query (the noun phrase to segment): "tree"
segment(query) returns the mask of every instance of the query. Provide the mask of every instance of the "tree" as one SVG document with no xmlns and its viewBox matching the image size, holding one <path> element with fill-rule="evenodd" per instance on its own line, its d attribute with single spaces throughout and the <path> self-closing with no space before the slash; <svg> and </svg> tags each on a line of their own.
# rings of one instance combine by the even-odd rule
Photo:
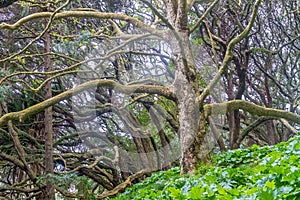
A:
<svg viewBox="0 0 300 200">
<path fill-rule="evenodd" d="M 67 189 L 60 189 L 56 183 L 52 165 L 58 168 L 55 173 L 63 175 L 75 173 L 89 178 L 88 182 L 100 192 L 117 188 L 119 184 L 131 182 L 133 177 L 138 178 L 150 171 L 166 169 L 176 164 L 178 143 L 180 144 L 182 173 L 193 173 L 200 162 L 206 163 L 210 161 L 210 149 L 207 135 L 210 128 L 222 149 L 226 150 L 225 144 L 213 121 L 213 116 L 227 115 L 229 127 L 229 148 L 238 148 L 255 126 L 270 119 L 277 118 L 300 124 L 300 116 L 294 113 L 297 107 L 298 94 L 287 101 L 293 108 L 290 113 L 279 106 L 274 110 L 272 101 L 281 97 L 271 98 L 270 91 L 279 89 L 284 96 L 288 96 L 284 88 L 278 82 L 291 80 L 289 73 L 277 80 L 271 75 L 279 70 L 275 65 L 269 66 L 271 55 L 278 56 L 280 65 L 291 67 L 292 74 L 296 74 L 299 58 L 297 58 L 297 45 L 299 41 L 299 26 L 293 12 L 300 13 L 293 0 L 286 3 L 279 1 L 275 4 L 258 0 L 254 2 L 240 1 L 199 1 L 175 0 L 153 1 L 141 0 L 136 2 L 126 1 L 95 1 L 85 2 L 79 1 L 65 2 L 57 1 L 20 2 L 14 6 L 19 6 L 23 9 L 21 14 L 14 10 L 3 10 L 13 17 L 5 20 L 0 25 L 0 32 L 6 45 L 2 48 L 1 65 L 2 73 L 1 86 L 3 114 L 0 119 L 3 136 L 12 140 L 6 143 L 14 146 L 12 153 L 3 144 L 0 157 L 20 174 L 17 182 L 14 175 L 8 177 L 3 190 L 5 194 L 11 191 L 37 196 L 55 189 L 65 196 L 74 197 Z M 283 16 L 274 12 L 278 5 L 295 11 L 287 14 L 288 22 L 294 31 L 281 30 L 281 26 L 272 26 L 274 20 Z M 262 27 L 269 27 L 271 36 L 274 29 L 288 37 L 284 43 L 273 36 L 270 40 L 262 32 Z M 267 126 L 271 136 L 276 129 L 272 121 Z M 25 191 L 14 186 L 23 181 L 27 185 Z M 261 15 L 273 14 L 266 20 L 269 24 L 261 22 Z M 242 122 L 250 126 L 243 129 L 241 122 L 242 118 L 249 120 L 253 123 Z M 79 184 L 82 192 L 77 195 L 88 195 L 83 192 L 90 190 Z M 41 165 L 38 160 L 46 158 L 46 163 Z M 280 141 L 273 135 L 272 144 Z M 33 152 L 38 152 L 35 159 L 31 156 Z M 261 91 L 263 81 L 265 93 Z M 255 118 L 255 116 L 263 116 L 268 118 Z M 296 77 L 291 86 L 295 87 Z M 23 101 L 13 101 L 18 98 Z"/>
</svg>

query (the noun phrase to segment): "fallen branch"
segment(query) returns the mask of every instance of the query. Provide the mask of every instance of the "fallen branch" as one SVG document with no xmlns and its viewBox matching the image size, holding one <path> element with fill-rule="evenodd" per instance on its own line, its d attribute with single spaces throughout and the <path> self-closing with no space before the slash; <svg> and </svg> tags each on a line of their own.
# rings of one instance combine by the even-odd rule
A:
<svg viewBox="0 0 300 200">
<path fill-rule="evenodd" d="M 101 194 L 97 196 L 97 199 L 103 199 L 107 197 L 115 195 L 119 193 L 125 189 L 129 186 L 131 186 L 132 182 L 137 179 L 143 176 L 148 173 L 153 172 L 150 170 L 142 170 L 128 177 L 124 182 L 120 184 L 112 190 L 105 193 Z"/>
</svg>

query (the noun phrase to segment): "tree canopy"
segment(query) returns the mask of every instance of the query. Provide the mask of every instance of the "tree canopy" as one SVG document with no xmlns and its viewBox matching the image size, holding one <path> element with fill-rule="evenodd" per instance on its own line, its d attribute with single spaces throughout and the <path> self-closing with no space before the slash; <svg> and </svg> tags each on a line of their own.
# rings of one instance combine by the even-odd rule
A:
<svg viewBox="0 0 300 200">
<path fill-rule="evenodd" d="M 0 196 L 9 199 L 52 199 L 60 197 L 91 199 L 95 197 L 102 198 L 115 193 L 155 171 L 165 170 L 175 166 L 181 166 L 181 173 L 195 173 L 198 163 L 211 163 L 210 155 L 217 152 L 257 145 L 272 145 L 287 140 L 298 132 L 300 121 L 300 61 L 300 6 L 297 0 L 252 1 L 248 0 L 232 1 L 220 0 L 208 1 L 186 0 L 142 0 L 130 1 L 32 0 L 4 1 L 0 1 L 0 101 L 1 105 L 0 128 Z"/>
</svg>

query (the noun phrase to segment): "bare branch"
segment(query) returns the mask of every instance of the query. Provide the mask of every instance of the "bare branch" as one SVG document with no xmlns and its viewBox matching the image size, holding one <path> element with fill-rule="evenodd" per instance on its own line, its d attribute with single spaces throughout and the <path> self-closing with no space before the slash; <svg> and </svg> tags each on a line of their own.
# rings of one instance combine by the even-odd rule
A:
<svg viewBox="0 0 300 200">
<path fill-rule="evenodd" d="M 262 0 L 257 0 L 255 3 L 254 8 L 251 15 L 250 20 L 248 24 L 244 30 L 238 35 L 230 41 L 227 47 L 224 59 L 223 60 L 221 68 L 219 70 L 212 80 L 207 86 L 196 101 L 200 103 L 200 109 L 203 105 L 203 103 L 205 99 L 209 94 L 209 93 L 212 89 L 217 83 L 220 79 L 227 68 L 229 63 L 233 57 L 232 48 L 233 50 L 234 45 L 235 45 L 248 36 L 256 18 L 259 6 Z"/>
<path fill-rule="evenodd" d="M 294 134 L 296 135 L 298 132 L 294 127 L 290 125 L 290 123 L 286 120 L 282 118 L 278 120 L 280 121 L 280 122 Z"/>
<path fill-rule="evenodd" d="M 49 29 L 53 21 L 53 18 L 54 20 L 56 14 L 62 9 L 69 4 L 70 0 L 67 0 L 63 5 L 58 8 L 52 13 L 51 14 L 49 17 L 50 17 L 49 21 L 46 26 L 44 30 L 35 38 L 30 42 L 22 49 L 18 52 L 0 61 L 6 61 L 16 56 L 21 54 L 21 53 L 25 51 L 35 42 L 42 38 Z M 1 29 L 1 25 L 3 24 L 0 24 L 0 31 Z"/>
<path fill-rule="evenodd" d="M 275 117 L 267 117 L 263 116 L 265 117 L 261 117 L 252 123 L 245 129 L 243 131 L 239 136 L 239 137 L 236 143 L 239 145 L 241 144 L 241 143 L 248 134 L 255 129 L 261 124 L 269 120 L 275 119 L 273 118 Z"/>
<path fill-rule="evenodd" d="M 196 30 L 197 27 L 202 23 L 204 19 L 210 12 L 219 1 L 220 0 L 215 0 L 202 15 L 195 24 L 194 26 L 193 24 L 193 28 L 192 26 L 189 32 L 191 33 Z"/>
<path fill-rule="evenodd" d="M 163 21 L 161 22 L 164 22 L 168 27 L 169 28 L 172 30 L 176 30 L 174 28 L 166 18 L 158 12 L 159 11 L 155 8 L 154 7 L 152 4 L 153 3 L 151 3 L 146 0 L 140 0 L 147 5 L 158 17 L 159 18 Z"/>
</svg>

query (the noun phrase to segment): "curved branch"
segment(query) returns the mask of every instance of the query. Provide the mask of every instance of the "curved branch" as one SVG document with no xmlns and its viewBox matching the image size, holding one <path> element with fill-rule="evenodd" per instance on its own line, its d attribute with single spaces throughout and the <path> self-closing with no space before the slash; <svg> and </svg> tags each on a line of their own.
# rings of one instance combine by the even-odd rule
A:
<svg viewBox="0 0 300 200">
<path fill-rule="evenodd" d="M 217 73 L 213 79 L 207 86 L 198 98 L 197 97 L 197 102 L 200 103 L 200 109 L 203 105 L 203 103 L 205 99 L 209 94 L 209 93 L 212 89 L 217 83 L 220 79 L 227 68 L 229 63 L 233 57 L 233 55 L 232 50 L 234 46 L 242 40 L 246 38 L 250 32 L 253 25 L 255 21 L 255 17 L 256 18 L 259 6 L 262 0 L 257 0 L 255 3 L 254 8 L 251 15 L 250 20 L 248 24 L 244 30 L 238 35 L 231 40 L 228 45 L 226 51 L 225 56 L 223 60 L 222 65 Z"/>
<path fill-rule="evenodd" d="M 220 0 L 215 0 L 215 1 L 211 3 L 211 4 L 208 8 L 202 15 L 195 24 L 191 28 L 189 32 L 191 33 L 196 30 L 197 27 L 201 24 L 204 19 L 210 12 L 219 1 Z"/>
<path fill-rule="evenodd" d="M 70 0 L 67 0 L 67 1 L 53 12 L 51 14 L 48 22 L 44 30 L 35 38 L 31 41 L 23 48 L 18 52 L 2 60 L 2 62 L 10 59 L 16 56 L 21 54 L 21 53 L 25 51 L 35 42 L 41 39 L 50 28 L 51 25 L 56 14 L 66 6 L 69 4 Z M 1 29 L 1 25 L 3 24 L 0 24 L 0 31 Z"/>
<path fill-rule="evenodd" d="M 101 80 L 95 80 L 84 83 L 76 87 L 66 91 L 58 95 L 39 103 L 21 111 L 8 113 L 4 115 L 0 118 L 0 127 L 4 126 L 9 120 L 18 120 L 22 123 L 28 117 L 38 113 L 51 106 L 52 106 L 61 101 L 69 98 L 88 89 L 95 88 L 98 86 L 101 86 L 109 89 L 113 89 L 119 92 L 127 94 L 137 93 L 141 93 L 156 94 L 163 96 L 171 100 L 176 101 L 176 95 L 171 91 L 170 87 L 165 86 L 145 85 L 122 85 L 112 80 L 105 80 L 99 79 Z"/>
<path fill-rule="evenodd" d="M 256 120 L 244 129 L 242 133 L 240 134 L 236 143 L 239 146 L 244 139 L 249 133 L 255 129 L 261 124 L 269 120 L 271 120 L 275 118 L 273 117 L 267 117 L 263 116 Z"/>
<path fill-rule="evenodd" d="M 26 168 L 25 167 L 23 163 L 24 162 L 22 162 L 18 159 L 10 155 L 6 154 L 2 152 L 0 152 L 0 156 L 1 160 L 6 160 L 12 163 L 22 169 Z"/>
<path fill-rule="evenodd" d="M 161 22 L 164 22 L 167 26 L 168 27 L 172 30 L 176 30 L 175 29 L 165 17 L 159 13 L 159 11 L 155 8 L 154 7 L 152 4 L 153 3 L 151 3 L 146 0 L 140 0 L 147 5 L 158 17 L 159 18 L 163 21 Z"/>
<path fill-rule="evenodd" d="M 122 183 L 116 187 L 112 190 L 105 193 L 101 194 L 97 196 L 97 199 L 103 199 L 117 194 L 122 191 L 126 188 L 131 185 L 133 181 L 153 171 L 149 170 L 146 170 L 144 169 L 130 176 Z"/>
<path fill-rule="evenodd" d="M 208 104 L 204 106 L 204 114 L 206 118 L 211 115 L 214 114 L 225 114 L 229 112 L 231 112 L 235 110 L 241 109 L 250 113 L 254 115 L 261 116 L 273 117 L 278 118 L 283 118 L 289 121 L 296 122 L 294 123 L 300 124 L 300 115 L 295 114 L 287 111 L 270 108 L 268 108 L 254 104 L 244 100 L 233 100 L 228 102 L 213 104 Z"/>
<path fill-rule="evenodd" d="M 145 24 L 141 21 L 137 19 L 123 14 L 115 13 L 107 13 L 92 11 L 75 10 L 71 11 L 66 11 L 59 13 L 55 14 L 54 19 L 55 20 L 65 18 L 75 17 L 80 18 L 91 18 L 112 19 L 117 19 L 126 21 L 131 23 L 135 26 L 143 29 L 151 33 L 159 35 L 161 32 Z M 13 24 L 1 23 L 0 26 L 0 30 L 3 29 L 14 30 L 18 28 L 22 25 L 30 21 L 42 18 L 47 18 L 49 17 L 54 13 L 50 12 L 38 12 L 40 13 L 35 13 L 22 18 L 18 21 Z"/>
</svg>

